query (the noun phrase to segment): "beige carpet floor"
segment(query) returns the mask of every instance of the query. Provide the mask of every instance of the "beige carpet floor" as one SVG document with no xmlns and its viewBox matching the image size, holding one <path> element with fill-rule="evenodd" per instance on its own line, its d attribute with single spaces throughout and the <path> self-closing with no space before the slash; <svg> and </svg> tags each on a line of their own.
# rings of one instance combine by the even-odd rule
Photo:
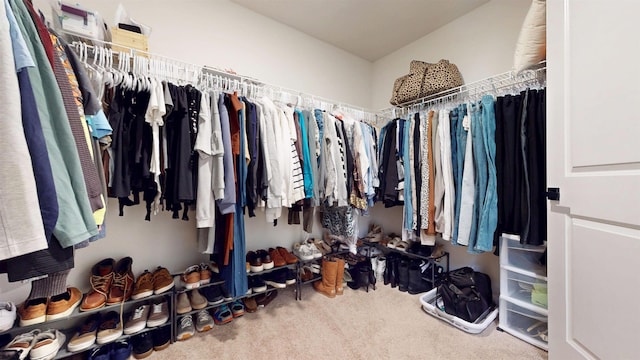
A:
<svg viewBox="0 0 640 360">
<path fill-rule="evenodd" d="M 302 301 L 295 301 L 293 289 L 283 289 L 272 303 L 256 312 L 245 316 L 184 341 L 175 343 L 165 350 L 153 353 L 149 359 L 155 360 L 170 359 L 391 359 L 547 359 L 547 353 L 506 333 L 498 331 L 495 323 L 478 335 L 468 334 L 425 313 L 421 308 L 419 296 L 401 292 L 388 286 L 378 286 L 377 291 L 352 290 L 346 287 L 344 295 L 331 299 L 315 292 L 309 284 L 303 286 Z"/>
</svg>

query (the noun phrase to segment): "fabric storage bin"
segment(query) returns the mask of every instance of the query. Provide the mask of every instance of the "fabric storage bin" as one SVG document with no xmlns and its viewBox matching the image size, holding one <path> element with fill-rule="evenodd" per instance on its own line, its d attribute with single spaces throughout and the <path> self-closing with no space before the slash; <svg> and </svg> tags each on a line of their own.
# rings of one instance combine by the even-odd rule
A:
<svg viewBox="0 0 640 360">
<path fill-rule="evenodd" d="M 419 297 L 424 311 L 429 314 L 454 326 L 459 329 L 468 333 L 475 334 L 481 333 L 484 330 L 495 320 L 498 314 L 498 309 L 494 307 L 489 309 L 489 312 L 477 319 L 475 323 L 470 323 L 464 320 L 449 314 L 444 311 L 444 307 L 440 298 L 437 298 L 437 287 Z"/>
</svg>

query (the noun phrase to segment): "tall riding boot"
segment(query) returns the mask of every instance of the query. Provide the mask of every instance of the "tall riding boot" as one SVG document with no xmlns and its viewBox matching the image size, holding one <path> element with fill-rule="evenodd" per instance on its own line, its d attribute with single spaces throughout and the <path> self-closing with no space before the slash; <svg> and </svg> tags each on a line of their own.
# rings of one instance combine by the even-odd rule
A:
<svg viewBox="0 0 640 360">
<path fill-rule="evenodd" d="M 367 264 L 362 266 L 358 269 L 358 273 L 359 283 L 360 287 L 365 287 L 368 293 L 370 281 L 370 275 L 371 267 Z"/>
<path fill-rule="evenodd" d="M 393 258 L 392 256 L 388 256 L 386 262 L 386 266 L 384 272 L 383 279 L 384 285 L 389 285 L 391 282 L 391 273 Z"/>
<path fill-rule="evenodd" d="M 336 295 L 336 286 L 337 268 L 338 262 L 331 260 L 323 259 L 322 264 L 321 271 L 322 279 L 317 281 L 312 284 L 315 290 L 330 298 L 334 298 Z"/>
<path fill-rule="evenodd" d="M 409 265 L 408 261 L 404 260 L 401 260 L 398 266 L 398 287 L 401 292 L 406 292 L 408 289 L 409 275 L 408 273 Z"/>
<path fill-rule="evenodd" d="M 394 258 L 392 263 L 391 264 L 391 287 L 394 288 L 398 285 L 399 281 L 398 268 L 400 260 L 400 258 Z"/>
<path fill-rule="evenodd" d="M 375 292 L 376 289 L 376 281 L 375 270 L 374 268 L 370 268 L 369 271 L 369 283 L 372 287 Z"/>
<path fill-rule="evenodd" d="M 345 263 L 344 259 L 338 258 L 336 258 L 337 268 L 336 284 L 335 288 L 337 296 L 338 295 L 343 295 L 344 291 L 343 284 L 344 275 Z"/>
<path fill-rule="evenodd" d="M 377 267 L 373 270 L 375 270 L 375 276 L 378 282 L 379 281 L 383 281 L 383 274 L 385 274 L 386 268 L 386 258 L 382 256 L 378 256 Z"/>
</svg>

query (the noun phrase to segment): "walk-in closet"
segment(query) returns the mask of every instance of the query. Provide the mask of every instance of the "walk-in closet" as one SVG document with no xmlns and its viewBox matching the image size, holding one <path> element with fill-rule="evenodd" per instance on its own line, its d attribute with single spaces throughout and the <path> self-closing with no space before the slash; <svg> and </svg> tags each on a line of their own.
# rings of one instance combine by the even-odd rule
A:
<svg viewBox="0 0 640 360">
<path fill-rule="evenodd" d="M 621 0 L 301 0 L 190 0 L 122 1 L 5 0 L 0 12 L 0 217 L 0 359 L 243 359 L 274 356 L 299 359 L 634 359 L 640 315 L 627 300 L 638 296 L 633 265 L 640 254 L 640 127 L 633 117 L 640 52 L 635 34 L 639 3 Z"/>
</svg>

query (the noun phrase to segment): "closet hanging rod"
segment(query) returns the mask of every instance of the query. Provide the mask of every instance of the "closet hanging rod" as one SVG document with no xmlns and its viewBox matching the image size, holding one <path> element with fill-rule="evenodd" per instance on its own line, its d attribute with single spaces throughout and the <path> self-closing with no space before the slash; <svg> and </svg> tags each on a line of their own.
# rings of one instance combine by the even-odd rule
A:
<svg viewBox="0 0 640 360">
<path fill-rule="evenodd" d="M 82 42 L 92 49 L 96 46 L 104 45 L 105 47 L 110 48 L 114 46 L 127 50 L 131 56 L 142 55 L 146 55 L 153 58 L 173 63 L 177 65 L 182 65 L 186 68 L 202 68 L 203 66 L 168 57 L 158 54 L 129 47 L 124 45 L 116 44 L 112 42 L 85 37 L 74 33 L 63 31 L 60 31 L 62 35 L 69 36 L 69 43 L 76 41 Z M 97 43 L 100 45 L 95 45 L 92 43 Z M 114 51 L 114 55 L 118 53 Z"/>
<path fill-rule="evenodd" d="M 313 95 L 296 90 L 264 82 L 252 77 L 234 73 L 208 65 L 204 66 L 186 62 L 172 58 L 106 41 L 94 39 L 63 31 L 62 34 L 69 36 L 71 41 L 80 41 L 88 45 L 87 47 L 94 48 L 93 43 L 97 43 L 109 48 L 115 45 L 120 48 L 126 49 L 132 56 L 144 54 L 150 57 L 184 66 L 184 68 L 199 69 L 201 75 L 211 74 L 218 75 L 232 79 L 239 80 L 241 87 L 243 83 L 260 87 L 260 91 L 276 91 L 294 97 L 300 97 L 314 102 L 319 102 L 323 110 L 328 110 L 327 105 L 332 108 L 349 112 L 353 112 L 372 122 L 376 122 L 381 113 L 358 106 L 320 96 Z"/>
<path fill-rule="evenodd" d="M 375 115 L 376 113 L 363 107 L 352 105 L 347 103 L 324 97 L 310 94 L 297 90 L 277 85 L 264 82 L 251 77 L 237 74 L 231 74 L 223 70 L 216 69 L 209 66 L 203 66 L 203 73 L 217 73 L 237 77 L 248 81 L 249 85 L 255 85 L 261 87 L 260 91 L 283 93 L 292 97 L 297 97 L 299 96 L 307 100 L 318 101 L 339 108 L 352 110 Z"/>
<path fill-rule="evenodd" d="M 454 97 L 459 97 L 466 94 L 471 94 L 476 95 L 489 92 L 499 88 L 503 88 L 518 85 L 529 81 L 538 80 L 546 74 L 546 60 L 538 64 L 532 69 L 526 70 L 518 74 L 513 71 L 509 71 L 466 84 L 425 97 L 403 103 L 392 107 L 379 110 L 379 112 L 384 114 L 398 110 L 419 107 L 432 103 Z"/>
</svg>

